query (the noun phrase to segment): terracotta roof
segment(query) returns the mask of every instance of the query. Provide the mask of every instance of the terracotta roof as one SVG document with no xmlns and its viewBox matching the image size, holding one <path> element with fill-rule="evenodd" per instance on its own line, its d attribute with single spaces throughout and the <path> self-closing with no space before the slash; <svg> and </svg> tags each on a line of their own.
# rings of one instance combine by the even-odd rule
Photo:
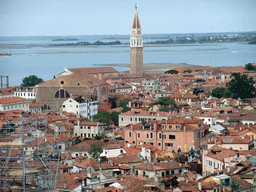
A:
<svg viewBox="0 0 256 192">
<path fill-rule="evenodd" d="M 118 71 L 112 67 L 91 67 L 89 68 L 71 68 L 67 69 L 74 73 L 78 73 L 91 74 L 108 73 L 118 73 Z"/>
<path fill-rule="evenodd" d="M 18 102 L 27 101 L 29 100 L 23 98 L 17 97 L 11 97 L 7 98 L 1 98 L 0 100 L 0 104 L 14 103 Z"/>
<path fill-rule="evenodd" d="M 137 10 L 136 9 L 134 16 L 132 28 L 137 29 L 137 28 L 141 28 L 140 22 L 139 19 Z"/>
<path fill-rule="evenodd" d="M 137 155 L 129 154 L 125 153 L 127 154 L 122 154 L 117 157 L 115 157 L 107 158 L 110 160 L 115 164 L 119 165 L 120 164 L 136 163 L 142 162 L 142 161 Z"/>
<path fill-rule="evenodd" d="M 169 169 L 182 168 L 182 166 L 180 166 L 178 162 L 172 161 L 174 162 L 166 162 L 156 163 L 152 164 L 154 163 L 141 164 L 135 167 L 136 169 L 149 170 L 153 171 L 160 170 L 165 170 Z"/>
<path fill-rule="evenodd" d="M 95 122 L 87 121 L 85 122 L 81 122 L 80 125 L 83 126 L 98 126 L 96 125 L 100 126 L 104 126 L 104 123 Z"/>
</svg>

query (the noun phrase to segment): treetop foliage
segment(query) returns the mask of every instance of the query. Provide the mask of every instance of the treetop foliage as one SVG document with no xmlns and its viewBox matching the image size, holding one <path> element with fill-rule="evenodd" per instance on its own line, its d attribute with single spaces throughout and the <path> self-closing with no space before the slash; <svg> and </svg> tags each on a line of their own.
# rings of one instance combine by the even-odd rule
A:
<svg viewBox="0 0 256 192">
<path fill-rule="evenodd" d="M 149 104 L 149 107 L 153 107 L 154 105 L 158 105 L 159 107 L 159 111 L 163 111 L 167 112 L 175 110 L 177 106 L 176 105 L 174 99 L 172 99 L 169 97 L 160 97 L 159 100 L 158 100 L 154 102 Z"/>
<path fill-rule="evenodd" d="M 256 66 L 255 66 L 251 63 L 249 63 L 245 65 L 245 69 L 248 70 L 256 71 Z"/>
<path fill-rule="evenodd" d="M 44 82 L 43 79 L 39 78 L 38 77 L 34 75 L 31 75 L 28 77 L 23 78 L 22 83 L 22 85 L 23 87 L 34 86 L 40 83 Z"/>
<path fill-rule="evenodd" d="M 93 143 L 95 144 L 92 144 L 89 151 L 88 152 L 92 157 L 92 158 L 96 159 L 100 157 L 100 155 L 102 152 L 103 151 L 101 146 L 97 144 Z"/>
<path fill-rule="evenodd" d="M 228 90 L 232 93 L 232 97 L 236 99 L 240 98 L 241 99 L 251 98 L 255 97 L 256 93 L 256 90 L 254 86 L 255 82 L 252 77 L 248 78 L 248 76 L 244 74 L 238 73 L 234 73 L 231 75 L 232 79 L 226 85 Z"/>
<path fill-rule="evenodd" d="M 133 101 L 129 98 L 126 99 L 120 100 L 118 104 L 118 107 L 122 107 L 124 109 L 122 111 L 123 113 L 131 110 L 132 109 L 127 106 L 130 101 Z"/>
</svg>

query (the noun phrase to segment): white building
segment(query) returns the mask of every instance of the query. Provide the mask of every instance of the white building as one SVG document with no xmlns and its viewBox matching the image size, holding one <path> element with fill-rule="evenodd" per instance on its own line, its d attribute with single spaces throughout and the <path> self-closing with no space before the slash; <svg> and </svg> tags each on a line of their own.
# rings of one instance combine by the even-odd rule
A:
<svg viewBox="0 0 256 192">
<path fill-rule="evenodd" d="M 89 122 L 81 122 L 81 124 L 75 125 L 74 128 L 74 136 L 79 136 L 83 138 L 91 138 L 97 135 L 98 134 L 102 134 L 104 131 L 104 124 L 102 123 L 97 122 L 93 122 L 87 121 Z"/>
<path fill-rule="evenodd" d="M 17 90 L 15 91 L 14 92 L 14 96 L 15 96 L 27 99 L 36 99 L 36 93 L 34 87 L 20 87 L 15 89 Z"/>
<path fill-rule="evenodd" d="M 29 111 L 29 100 L 23 98 L 17 97 L 12 97 L 8 98 L 1 98 L 0 101 L 0 111 L 5 111 L 18 110 Z"/>
<path fill-rule="evenodd" d="M 126 151 L 121 147 L 119 145 L 113 144 L 114 145 L 109 145 L 103 148 L 103 152 L 99 155 L 102 157 L 106 157 L 108 158 L 112 157 L 116 157 L 123 153 L 126 153 Z"/>
<path fill-rule="evenodd" d="M 93 116 L 94 115 L 98 113 L 98 105 L 97 101 L 90 101 L 86 100 L 81 97 L 76 97 L 74 98 L 70 98 L 63 102 L 62 105 L 62 111 L 71 112 L 69 113 L 74 113 L 74 114 L 86 117 L 90 120 L 92 120 Z"/>
</svg>

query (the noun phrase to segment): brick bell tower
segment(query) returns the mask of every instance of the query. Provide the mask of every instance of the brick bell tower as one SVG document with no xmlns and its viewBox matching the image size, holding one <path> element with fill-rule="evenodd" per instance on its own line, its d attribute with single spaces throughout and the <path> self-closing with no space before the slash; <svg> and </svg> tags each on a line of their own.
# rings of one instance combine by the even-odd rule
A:
<svg viewBox="0 0 256 192">
<path fill-rule="evenodd" d="M 143 74 L 143 37 L 141 33 L 141 27 L 139 19 L 137 10 L 137 6 L 135 6 L 135 13 L 134 17 L 133 22 L 130 39 L 130 74 L 144 75 Z"/>
</svg>

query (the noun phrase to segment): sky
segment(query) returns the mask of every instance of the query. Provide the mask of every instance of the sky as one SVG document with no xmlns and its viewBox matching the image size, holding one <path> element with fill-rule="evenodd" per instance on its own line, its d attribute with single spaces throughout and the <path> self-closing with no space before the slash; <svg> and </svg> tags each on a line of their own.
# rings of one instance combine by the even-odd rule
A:
<svg viewBox="0 0 256 192">
<path fill-rule="evenodd" d="M 256 31 L 256 0 L 160 0 L 126 0 L 32 0 L 0 0 L 0 36 L 57 36 L 80 35 L 129 35 L 130 33 L 136 2 L 143 34 L 160 34 L 183 33 L 198 33 L 221 32 L 233 32 Z"/>
</svg>

